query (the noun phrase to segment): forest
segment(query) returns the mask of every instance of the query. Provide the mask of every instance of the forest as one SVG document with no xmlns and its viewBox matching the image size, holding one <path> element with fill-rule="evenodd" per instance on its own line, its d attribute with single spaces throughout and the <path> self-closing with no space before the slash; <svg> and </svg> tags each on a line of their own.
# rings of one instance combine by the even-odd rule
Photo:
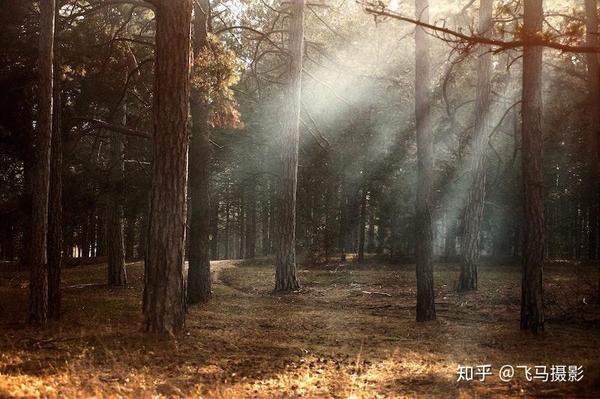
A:
<svg viewBox="0 0 600 399">
<path fill-rule="evenodd" d="M 600 397 L 600 59 L 599 0 L 2 0 L 0 7 L 0 398 L 171 398 L 335 398 Z"/>
</svg>

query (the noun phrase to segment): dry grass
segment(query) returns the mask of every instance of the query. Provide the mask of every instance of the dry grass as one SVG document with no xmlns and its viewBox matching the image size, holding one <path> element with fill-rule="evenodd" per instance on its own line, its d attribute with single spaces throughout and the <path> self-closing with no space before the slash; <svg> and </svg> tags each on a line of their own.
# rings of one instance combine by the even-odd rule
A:
<svg viewBox="0 0 600 399">
<path fill-rule="evenodd" d="M 39 330 L 22 323 L 26 310 L 26 274 L 0 272 L 0 397 L 157 397 L 190 396 L 212 398 L 247 397 L 328 397 L 352 398 L 405 397 L 496 397 L 501 396 L 598 397 L 600 390 L 598 351 L 600 344 L 599 324 L 600 312 L 591 303 L 596 274 L 593 268 L 570 265 L 549 265 L 546 275 L 548 314 L 547 332 L 540 338 L 518 330 L 520 270 L 514 266 L 486 266 L 480 272 L 480 291 L 462 295 L 453 291 L 457 265 L 438 265 L 436 279 L 438 321 L 423 324 L 414 322 L 414 267 L 372 264 L 365 266 L 335 264 L 299 271 L 303 292 L 279 298 L 270 294 L 273 277 L 272 265 L 265 261 L 258 263 L 214 262 L 215 296 L 211 304 L 190 308 L 186 333 L 176 340 L 157 340 L 140 333 L 141 315 L 142 264 L 128 265 L 132 287 L 114 290 L 105 287 L 105 265 L 88 266 L 67 270 L 64 277 L 64 320 Z M 488 364 L 498 367 L 504 364 L 522 365 L 583 364 L 586 375 L 581 383 L 501 382 L 496 375 L 485 382 L 456 383 L 457 365 Z"/>
</svg>

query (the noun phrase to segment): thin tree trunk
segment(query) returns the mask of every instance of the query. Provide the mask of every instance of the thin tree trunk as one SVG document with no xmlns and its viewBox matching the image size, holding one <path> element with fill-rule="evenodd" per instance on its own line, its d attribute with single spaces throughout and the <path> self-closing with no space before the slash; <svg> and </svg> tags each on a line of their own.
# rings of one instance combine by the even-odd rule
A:
<svg viewBox="0 0 600 399">
<path fill-rule="evenodd" d="M 40 18 L 39 57 L 39 81 L 37 131 L 35 139 L 33 179 L 32 184 L 32 230 L 30 250 L 30 279 L 29 322 L 36 324 L 46 324 L 48 315 L 48 281 L 47 248 L 50 165 L 52 133 L 53 87 L 53 59 L 55 16 L 55 0 L 40 0 Z"/>
<path fill-rule="evenodd" d="M 256 255 L 256 231 L 257 213 L 256 206 L 257 208 L 256 193 L 256 179 L 252 178 L 247 188 L 246 203 L 245 209 L 246 209 L 245 238 L 245 244 L 244 259 L 253 259 Z"/>
<path fill-rule="evenodd" d="M 182 330 L 185 324 L 184 261 L 185 247 L 188 151 L 188 112 L 189 98 L 192 0 L 161 0 L 154 2 L 156 10 L 156 34 L 154 98 L 154 124 L 152 178 L 148 223 L 148 236 L 146 254 L 146 268 L 143 310 L 145 332 L 174 335 Z"/>
<path fill-rule="evenodd" d="M 261 202 L 261 230 L 262 240 L 261 242 L 262 246 L 261 250 L 262 252 L 262 256 L 268 256 L 270 251 L 270 235 L 269 224 L 271 215 L 270 214 L 270 203 L 269 198 L 270 190 L 268 189 L 269 183 L 267 180 L 266 184 L 267 190 Z"/>
<path fill-rule="evenodd" d="M 137 215 L 131 215 L 125 219 L 125 256 L 126 260 L 132 260 L 136 259 L 135 249 L 136 235 L 136 225 Z"/>
<path fill-rule="evenodd" d="M 415 33 L 416 59 L 415 72 L 415 87 L 417 146 L 418 172 L 416 215 L 416 266 L 417 288 L 417 304 L 416 317 L 417 321 L 426 321 L 435 319 L 436 315 L 434 299 L 433 272 L 433 248 L 431 202 L 431 196 L 433 181 L 433 135 L 431 123 L 430 62 L 429 35 L 423 28 L 418 26 Z M 416 12 L 416 17 L 424 22 L 429 23 L 429 0 L 415 0 Z"/>
<path fill-rule="evenodd" d="M 338 242 L 340 254 L 340 261 L 345 263 L 346 259 L 346 250 L 348 223 L 348 212 L 347 195 L 345 178 L 343 175 L 342 179 L 340 192 L 339 211 L 339 231 Z"/>
<path fill-rule="evenodd" d="M 366 227 L 367 214 L 366 216 L 367 209 L 367 191 L 364 187 L 362 190 L 361 197 L 360 220 L 359 242 L 358 249 L 358 263 L 364 263 L 365 259 L 364 253 L 365 251 Z"/>
<path fill-rule="evenodd" d="M 524 50 L 523 63 L 522 124 L 522 167 L 524 198 L 525 224 L 525 234 L 523 252 L 523 271 L 521 313 L 521 329 L 529 329 L 537 333 L 543 331 L 544 327 L 543 291 L 542 283 L 544 252 L 544 216 L 543 193 L 542 158 L 543 137 L 541 128 L 542 108 L 542 61 L 543 51 L 542 47 L 525 46 Z M 543 20 L 543 0 L 524 0 L 524 34 L 531 37 L 535 37 L 541 33 Z"/>
<path fill-rule="evenodd" d="M 219 252 L 218 248 L 219 236 L 219 219 L 220 201 L 218 196 L 217 198 L 217 193 L 210 198 L 211 205 L 211 209 L 210 226 L 211 233 L 210 242 L 210 251 L 211 259 L 215 260 L 219 259 Z"/>
<path fill-rule="evenodd" d="M 121 287 L 127 285 L 127 276 L 125 262 L 123 211 L 122 199 L 124 171 L 124 145 L 122 135 L 114 131 L 111 135 L 110 151 L 111 155 L 110 170 L 110 191 L 105 212 L 106 222 L 106 230 L 105 241 L 107 245 L 108 265 L 108 285 L 114 287 Z M 126 107 L 124 102 L 121 112 L 121 124 L 126 127 Z M 99 242 L 103 237 L 99 236 Z"/>
<path fill-rule="evenodd" d="M 225 212 L 226 219 L 225 222 L 225 238 L 224 242 L 225 248 L 224 247 L 225 253 L 225 259 L 229 259 L 231 258 L 230 249 L 231 227 L 230 229 L 230 203 L 229 199 L 226 199 Z"/>
<path fill-rule="evenodd" d="M 296 208 L 298 161 L 299 129 L 301 98 L 302 61 L 303 53 L 304 29 L 304 0 L 290 0 L 290 8 L 288 49 L 290 60 L 287 93 L 287 101 L 284 111 L 284 123 L 282 131 L 282 166 L 278 204 L 279 219 L 278 224 L 278 240 L 276 250 L 276 277 L 275 292 L 290 292 L 298 289 L 299 285 L 296 274 L 295 232 L 296 226 Z"/>
<path fill-rule="evenodd" d="M 63 211 L 62 200 L 62 157 L 63 159 L 61 128 L 61 111 L 62 107 L 60 78 L 57 73 L 54 79 L 53 97 L 53 132 L 52 137 L 49 206 L 48 235 L 48 317 L 57 321 L 61 316 L 61 293 L 60 288 L 62 264 L 63 234 L 62 215 Z M 55 54 L 54 59 L 54 70 L 59 71 L 61 67 L 61 60 L 59 50 L 58 36 L 55 34 L 54 43 Z M 55 21 L 58 17 L 58 7 L 55 7 Z"/>
<path fill-rule="evenodd" d="M 368 229 L 367 250 L 368 253 L 374 253 L 376 249 L 375 238 L 375 212 L 372 194 L 368 204 L 368 209 L 369 225 Z"/>
<path fill-rule="evenodd" d="M 211 154 L 209 124 L 209 113 L 208 94 L 198 89 L 192 88 L 191 96 L 192 135 L 190 149 L 190 166 L 189 179 L 191 203 L 191 213 L 189 247 L 189 264 L 187 284 L 187 299 L 190 304 L 205 302 L 211 297 L 210 250 L 210 221 L 211 217 L 210 198 L 210 164 Z M 194 28 L 193 49 L 196 57 L 206 48 L 207 44 L 209 8 L 209 0 L 202 0 L 195 3 L 194 12 Z"/>
<path fill-rule="evenodd" d="M 444 246 L 444 257 L 446 262 L 448 262 L 456 256 L 456 241 L 458 226 L 457 220 L 453 217 L 451 218 L 446 214 L 446 234 Z"/>
<path fill-rule="evenodd" d="M 476 98 L 475 124 L 471 146 L 471 155 L 470 164 L 471 178 L 466 207 L 463 214 L 463 223 L 464 229 L 461 239 L 461 268 L 458 286 L 459 291 L 477 290 L 477 275 L 480 252 L 480 231 L 484 208 L 486 177 L 487 149 L 490 131 L 489 125 L 489 112 L 491 100 L 491 87 L 492 55 L 489 46 L 482 45 L 479 50 L 478 61 L 478 78 Z M 479 35 L 483 37 L 491 37 L 493 6 L 493 0 L 481 0 L 479 12 Z"/>
<path fill-rule="evenodd" d="M 238 250 L 239 250 L 237 258 L 240 259 L 244 259 L 245 243 L 245 187 L 243 182 L 242 184 L 240 194 L 239 208 L 238 219 L 238 225 L 239 241 Z"/>
<path fill-rule="evenodd" d="M 102 257 L 108 254 L 107 246 L 108 247 L 107 241 L 108 215 L 104 208 L 99 206 L 100 207 L 94 208 L 91 220 L 91 233 L 90 246 L 91 256 Z"/>
</svg>

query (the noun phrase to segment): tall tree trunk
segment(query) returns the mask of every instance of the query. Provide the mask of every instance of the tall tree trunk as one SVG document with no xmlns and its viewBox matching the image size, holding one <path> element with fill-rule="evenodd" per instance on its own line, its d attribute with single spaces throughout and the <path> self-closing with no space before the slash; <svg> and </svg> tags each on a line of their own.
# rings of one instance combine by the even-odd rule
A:
<svg viewBox="0 0 600 399">
<path fill-rule="evenodd" d="M 371 194 L 368 205 L 368 214 L 369 220 L 368 225 L 369 225 L 368 229 L 367 240 L 367 253 L 374 253 L 376 249 L 375 236 L 375 212 L 372 194 Z"/>
<path fill-rule="evenodd" d="M 446 214 L 446 233 L 444 247 L 444 259 L 447 263 L 456 256 L 456 240 L 458 227 L 457 225 L 458 223 L 456 219 Z"/>
<path fill-rule="evenodd" d="M 366 225 L 367 215 L 366 216 L 367 208 L 367 190 L 363 187 L 361 195 L 360 220 L 359 242 L 358 249 L 358 263 L 364 263 L 365 259 L 364 253 L 365 251 L 366 229 Z"/>
<path fill-rule="evenodd" d="M 344 176 L 342 176 L 341 188 L 340 190 L 339 213 L 339 230 L 338 243 L 340 254 L 340 261 L 345 263 L 346 259 L 346 246 L 347 242 L 348 220 L 348 210 L 346 184 L 346 180 Z"/>
<path fill-rule="evenodd" d="M 104 207 L 99 206 L 94 208 L 94 211 L 91 218 L 90 231 L 90 246 L 91 256 L 102 257 L 108 254 L 107 249 L 108 245 L 107 241 L 108 217 L 108 212 L 105 211 Z"/>
<path fill-rule="evenodd" d="M 428 33 L 421 27 L 417 25 L 415 35 L 416 60 L 415 67 L 415 91 L 418 173 L 416 213 L 416 266 L 417 288 L 417 304 L 416 317 L 417 321 L 428 321 L 436 318 L 433 280 L 433 242 L 432 231 L 431 198 L 433 179 L 433 133 L 431 124 L 430 61 L 430 48 Z M 429 23 L 429 0 L 415 0 L 416 12 L 416 17 L 424 22 Z"/>
<path fill-rule="evenodd" d="M 595 144 L 596 148 L 595 160 L 596 164 L 595 176 L 597 180 L 594 198 L 596 203 L 592 211 L 594 214 L 592 226 L 589 227 L 594 233 L 594 241 L 600 241 L 600 237 L 598 237 L 598 230 L 597 226 L 600 213 L 599 202 L 600 204 L 600 68 L 598 54 L 590 52 L 587 56 L 588 80 L 590 84 L 589 89 L 590 118 L 591 142 Z M 599 29 L 598 6 L 597 0 L 585 0 L 586 16 L 586 45 L 592 47 L 598 47 L 600 44 Z M 596 242 L 592 242 L 589 246 L 594 249 L 590 253 L 596 254 L 597 248 Z M 599 278 L 597 300 L 600 305 L 600 280 Z"/>
<path fill-rule="evenodd" d="M 270 251 L 270 232 L 269 225 L 271 216 L 270 211 L 270 198 L 269 181 L 265 181 L 265 185 L 267 189 L 265 193 L 261 202 L 261 232 L 262 240 L 261 242 L 262 246 L 261 251 L 263 256 L 268 256 Z"/>
<path fill-rule="evenodd" d="M 193 304 L 207 301 L 211 294 L 210 253 L 210 221 L 211 217 L 210 198 L 210 164 L 211 154 L 209 124 L 209 113 L 208 94 L 192 87 L 191 97 L 192 135 L 190 149 L 190 167 L 189 178 L 191 205 L 191 212 L 189 246 L 189 264 L 187 284 L 187 297 L 188 303 Z M 209 9 L 210 7 L 209 0 L 201 0 L 195 3 L 194 12 L 194 26 L 193 47 L 196 58 L 207 46 Z"/>
<path fill-rule="evenodd" d="M 136 259 L 135 249 L 136 237 L 136 225 L 137 215 L 136 214 L 128 216 L 130 217 L 125 218 L 125 229 L 124 233 L 125 237 L 125 258 L 130 261 Z"/>
<path fill-rule="evenodd" d="M 110 170 L 110 191 L 105 212 L 106 222 L 106 230 L 105 241 L 107 245 L 108 265 L 108 285 L 114 287 L 127 286 L 127 276 L 125 262 L 123 210 L 122 200 L 124 171 L 124 146 L 122 134 L 113 131 L 111 135 L 110 151 L 111 155 Z M 122 126 L 126 126 L 126 107 L 124 103 L 120 112 Z M 99 241 L 103 238 L 100 236 Z"/>
<path fill-rule="evenodd" d="M 230 224 L 230 202 L 228 198 L 226 199 L 225 208 L 225 233 L 224 246 L 225 258 L 226 260 L 231 259 L 230 248 L 231 231 Z"/>
<path fill-rule="evenodd" d="M 210 238 L 210 253 L 211 259 L 215 260 L 219 259 L 218 241 L 219 239 L 219 218 L 220 202 L 219 197 L 215 193 L 210 200 L 211 211 L 212 213 L 210 217 L 210 231 L 211 229 Z"/>
<path fill-rule="evenodd" d="M 154 97 L 154 123 L 152 177 L 148 223 L 148 234 L 145 265 L 146 270 L 143 308 L 145 330 L 151 333 L 174 335 L 183 329 L 185 322 L 184 260 L 185 248 L 188 150 L 188 120 L 192 0 L 161 0 L 153 2 L 156 6 L 156 35 Z"/>
<path fill-rule="evenodd" d="M 490 132 L 489 113 L 491 98 L 491 89 L 492 55 L 489 46 L 482 45 L 479 49 L 478 60 L 478 78 L 476 98 L 475 123 L 471 145 L 470 169 L 471 173 L 467 202 L 463 215 L 463 223 L 464 229 L 461 239 L 461 268 L 458 286 L 459 291 L 477 290 L 477 274 L 480 252 L 480 231 L 484 208 L 486 177 L 486 155 Z M 479 12 L 479 36 L 484 37 L 491 37 L 493 7 L 493 0 L 481 0 Z"/>
<path fill-rule="evenodd" d="M 299 129 L 301 98 L 301 87 L 304 29 L 304 0 L 290 0 L 290 8 L 288 50 L 290 58 L 288 76 L 287 101 L 285 105 L 281 140 L 282 164 L 278 203 L 279 220 L 278 225 L 278 240 L 276 250 L 276 279 L 275 292 L 290 292 L 298 289 L 299 285 L 296 274 L 295 232 L 296 226 L 296 206 L 298 163 Z"/>
<path fill-rule="evenodd" d="M 54 78 L 53 99 L 53 112 L 51 148 L 51 158 L 48 231 L 48 317 L 57 321 L 61 316 L 61 293 L 60 288 L 62 264 L 63 234 L 62 216 L 63 212 L 62 199 L 62 157 L 63 159 L 61 128 L 61 114 L 62 106 L 61 95 L 60 74 L 56 73 Z M 60 71 L 61 64 L 58 35 L 55 35 L 54 42 L 55 53 L 54 58 L 54 71 Z M 55 7 L 55 20 L 58 20 L 58 7 Z"/>
<path fill-rule="evenodd" d="M 252 178 L 249 182 L 250 183 L 247 188 L 246 203 L 245 243 L 244 259 L 253 259 L 256 255 L 256 226 L 257 218 L 256 183 L 256 178 Z"/>
<path fill-rule="evenodd" d="M 36 324 L 46 324 L 48 314 L 48 285 L 47 244 L 50 168 L 52 129 L 53 91 L 53 60 L 55 13 L 55 0 L 40 0 L 40 12 L 39 61 L 39 81 L 37 130 L 35 139 L 33 176 L 32 185 L 32 229 L 30 251 L 30 279 L 29 322 Z"/>
<path fill-rule="evenodd" d="M 238 218 L 238 225 L 239 241 L 238 250 L 239 248 L 237 259 L 244 259 L 245 243 L 245 187 L 245 183 L 242 183 L 240 193 L 239 209 Z"/>
<path fill-rule="evenodd" d="M 543 331 L 544 325 L 543 292 L 542 280 L 544 253 L 544 216 L 543 193 L 542 158 L 543 137 L 541 124 L 542 112 L 542 64 L 543 48 L 536 46 L 525 46 L 523 58 L 522 129 L 522 167 L 524 198 L 525 224 L 525 235 L 522 261 L 523 265 L 522 295 L 521 308 L 521 329 L 531 329 L 535 333 Z M 524 0 L 524 34 L 528 37 L 537 37 L 542 32 L 543 14 L 543 0 Z"/>
</svg>

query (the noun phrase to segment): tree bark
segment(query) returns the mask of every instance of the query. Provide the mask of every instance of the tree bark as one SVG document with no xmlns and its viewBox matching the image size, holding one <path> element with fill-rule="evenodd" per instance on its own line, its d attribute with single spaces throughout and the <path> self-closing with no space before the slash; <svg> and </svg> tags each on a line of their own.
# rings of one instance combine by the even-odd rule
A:
<svg viewBox="0 0 600 399">
<path fill-rule="evenodd" d="M 366 225 L 367 215 L 366 216 L 367 208 L 367 190 L 363 187 L 361 195 L 360 220 L 359 242 L 358 251 L 358 263 L 364 263 L 365 259 L 364 253 L 365 251 L 366 229 Z"/>
<path fill-rule="evenodd" d="M 210 202 L 210 168 L 211 150 L 210 143 L 208 94 L 196 89 L 191 89 L 191 97 L 192 135 L 190 149 L 190 166 L 189 179 L 191 203 L 191 212 L 189 246 L 189 264 L 187 284 L 187 299 L 190 304 L 205 302 L 211 297 L 210 250 L 211 211 Z M 193 47 L 195 56 L 207 47 L 209 9 L 210 7 L 209 0 L 201 0 L 195 3 L 194 12 L 194 26 Z"/>
<path fill-rule="evenodd" d="M 184 258 L 185 251 L 188 147 L 188 114 L 189 98 L 192 0 L 163 0 L 153 2 L 156 6 L 156 31 L 153 122 L 154 126 L 152 176 L 149 204 L 148 233 L 145 267 L 146 271 L 143 308 L 145 331 L 162 335 L 175 335 L 183 329 L 185 324 Z"/>
<path fill-rule="evenodd" d="M 245 182 L 241 182 L 240 193 L 239 207 L 238 218 L 238 233 L 239 237 L 238 254 L 237 259 L 244 259 L 245 245 L 245 186 Z"/>
<path fill-rule="evenodd" d="M 126 260 L 132 260 L 136 259 L 135 249 L 136 243 L 136 224 L 137 216 L 135 214 L 125 218 L 125 228 L 124 232 L 125 244 L 125 256 Z"/>
<path fill-rule="evenodd" d="M 304 35 L 304 0 L 290 0 L 290 8 L 288 50 L 290 58 L 288 76 L 287 101 L 285 105 L 281 140 L 282 164 L 278 203 L 279 218 L 278 227 L 278 240 L 276 250 L 276 280 L 275 291 L 284 293 L 300 289 L 296 274 L 295 231 L 296 227 L 296 208 L 298 161 L 299 133 L 303 47 Z"/>
<path fill-rule="evenodd" d="M 446 233 L 444 247 L 444 258 L 445 262 L 450 262 L 456 255 L 456 241 L 458 226 L 457 227 L 458 222 L 455 218 L 446 214 Z"/>
<path fill-rule="evenodd" d="M 369 224 L 368 228 L 367 251 L 369 253 L 373 253 L 376 251 L 375 234 L 375 211 L 374 207 L 372 193 L 370 199 L 369 197 L 368 210 Z"/>
<path fill-rule="evenodd" d="M 210 231 L 211 229 L 210 238 L 210 253 L 211 259 L 215 260 L 219 259 L 219 249 L 218 245 L 219 241 L 219 220 L 220 202 L 219 198 L 216 192 L 210 199 L 211 212 L 212 212 L 210 219 Z"/>
<path fill-rule="evenodd" d="M 345 263 L 346 259 L 347 232 L 348 230 L 348 206 L 347 199 L 348 197 L 346 187 L 346 180 L 345 176 L 342 176 L 341 186 L 340 190 L 339 213 L 339 230 L 338 243 L 340 254 L 340 261 Z"/>
<path fill-rule="evenodd" d="M 62 264 L 63 234 L 62 216 L 63 212 L 62 197 L 62 157 L 63 159 L 61 128 L 61 112 L 62 108 L 60 79 L 58 72 L 54 79 L 53 96 L 53 112 L 51 148 L 51 154 L 49 203 L 48 236 L 48 317 L 55 320 L 61 319 L 61 293 L 60 289 Z M 61 67 L 61 61 L 60 57 L 58 35 L 54 36 L 54 46 L 55 52 L 53 69 L 59 71 Z M 55 7 L 55 20 L 58 20 L 58 7 Z"/>
<path fill-rule="evenodd" d="M 229 198 L 226 198 L 225 207 L 225 229 L 224 250 L 225 254 L 224 259 L 231 259 L 230 248 L 231 233 L 230 220 L 230 202 Z"/>
<path fill-rule="evenodd" d="M 600 66 L 598 54 L 591 53 L 586 55 L 587 59 L 588 78 L 590 86 L 589 89 L 590 119 L 591 143 L 595 144 L 596 151 L 595 156 L 596 168 L 594 172 L 596 179 L 595 199 L 596 205 L 592 208 L 593 216 L 593 222 L 590 228 L 593 232 L 594 242 L 590 244 L 592 257 L 596 259 L 597 247 L 596 241 L 600 241 L 597 225 L 600 212 L 600 180 Z M 586 46 L 597 47 L 600 45 L 598 9 L 597 0 L 585 0 L 586 16 Z M 599 278 L 597 300 L 600 305 L 600 280 Z"/>
<path fill-rule="evenodd" d="M 256 230 L 257 218 L 256 183 L 256 178 L 249 179 L 249 184 L 246 190 L 246 207 L 245 205 L 246 212 L 245 235 L 245 242 L 244 259 L 253 259 L 256 255 Z"/>
<path fill-rule="evenodd" d="M 417 298 L 416 321 L 423 321 L 434 320 L 436 316 L 434 297 L 433 274 L 433 247 L 431 205 L 431 197 L 433 181 L 433 135 L 431 123 L 430 60 L 429 38 L 428 34 L 421 26 L 417 26 L 415 33 L 416 60 L 415 65 L 415 104 L 418 174 L 416 212 L 416 260 Z M 429 0 L 415 0 L 416 17 L 427 24 L 429 20 Z"/>
<path fill-rule="evenodd" d="M 52 129 L 53 91 L 53 59 L 55 16 L 55 0 L 40 0 L 40 16 L 39 57 L 38 104 L 37 133 L 34 142 L 34 162 L 32 186 L 32 206 L 31 210 L 32 222 L 32 230 L 30 248 L 30 280 L 29 321 L 34 324 L 46 324 L 48 314 L 48 285 L 47 244 L 50 168 Z"/>
<path fill-rule="evenodd" d="M 271 217 L 270 208 L 270 191 L 269 189 L 270 185 L 268 179 L 265 183 L 267 190 L 265 193 L 261 202 L 261 237 L 262 235 L 261 248 L 262 256 L 268 256 L 270 253 L 270 223 Z"/>
<path fill-rule="evenodd" d="M 112 132 L 110 146 L 111 159 L 110 166 L 110 190 L 105 213 L 106 219 L 106 229 L 105 241 L 107 245 L 108 263 L 108 285 L 114 287 L 122 287 L 127 285 L 127 276 L 125 262 L 124 229 L 122 197 L 124 173 L 124 146 L 122 134 L 116 132 Z M 121 112 L 122 125 L 126 127 L 126 108 L 123 104 Z"/>
<path fill-rule="evenodd" d="M 477 290 L 477 275 L 480 252 L 480 232 L 483 216 L 485 195 L 487 150 L 490 132 L 489 113 L 491 98 L 491 86 L 492 56 L 490 46 L 481 45 L 478 52 L 478 78 L 476 98 L 475 123 L 471 145 L 470 169 L 471 173 L 467 202 L 463 215 L 463 233 L 461 237 L 461 268 L 458 285 L 458 291 Z M 486 38 L 491 37 L 493 6 L 493 0 L 481 0 L 479 12 L 479 35 Z"/>
<path fill-rule="evenodd" d="M 525 223 L 525 233 L 522 262 L 523 270 L 521 312 L 521 329 L 529 329 L 536 333 L 543 331 L 544 327 L 543 288 L 542 284 L 544 251 L 544 216 L 543 193 L 542 158 L 543 137 L 541 124 L 542 112 L 542 66 L 543 48 L 536 46 L 525 46 L 523 58 L 522 127 L 522 168 L 524 199 Z M 543 20 L 543 0 L 524 0 L 524 35 L 534 38 L 541 33 Z"/>
</svg>

